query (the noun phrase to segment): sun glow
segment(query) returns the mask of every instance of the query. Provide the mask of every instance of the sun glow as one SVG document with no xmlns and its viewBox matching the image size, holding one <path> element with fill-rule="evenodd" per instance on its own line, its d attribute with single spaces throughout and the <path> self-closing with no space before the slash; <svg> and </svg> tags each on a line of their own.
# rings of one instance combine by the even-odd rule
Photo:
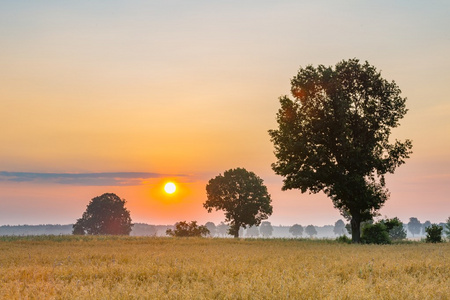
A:
<svg viewBox="0 0 450 300">
<path fill-rule="evenodd" d="M 169 194 L 173 194 L 176 190 L 176 186 L 173 182 L 169 182 L 165 184 L 164 188 L 165 192 Z"/>
</svg>

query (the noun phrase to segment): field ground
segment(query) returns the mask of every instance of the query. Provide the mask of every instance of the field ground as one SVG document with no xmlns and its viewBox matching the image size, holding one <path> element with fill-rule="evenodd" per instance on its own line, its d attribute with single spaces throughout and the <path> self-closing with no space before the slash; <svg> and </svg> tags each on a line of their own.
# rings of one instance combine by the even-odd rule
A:
<svg viewBox="0 0 450 300">
<path fill-rule="evenodd" d="M 450 243 L 435 244 L 413 243 L 390 245 L 352 245 L 320 240 L 316 241 L 271 239 L 192 239 L 133 237 L 101 237 L 49 236 L 43 237 L 5 237 L 0 240 L 0 297 L 4 299 L 450 299 Z"/>
</svg>

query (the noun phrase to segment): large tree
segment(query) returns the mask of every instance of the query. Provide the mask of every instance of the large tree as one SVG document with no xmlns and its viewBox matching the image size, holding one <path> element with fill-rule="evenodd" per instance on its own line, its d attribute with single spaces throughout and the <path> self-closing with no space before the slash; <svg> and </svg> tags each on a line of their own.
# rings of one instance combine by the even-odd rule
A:
<svg viewBox="0 0 450 300">
<path fill-rule="evenodd" d="M 225 221 L 230 224 L 229 233 L 238 239 L 240 227 L 258 226 L 262 220 L 267 219 L 272 213 L 271 198 L 261 178 L 243 168 L 238 168 L 225 171 L 223 175 L 220 174 L 209 181 L 206 187 L 207 195 L 207 200 L 203 205 L 210 213 L 213 209 L 225 211 Z"/>
<path fill-rule="evenodd" d="M 353 242 L 360 242 L 360 223 L 371 218 L 382 206 L 388 198 L 389 194 L 386 188 L 384 174 L 391 173 L 410 156 L 412 145 L 411 140 L 390 142 L 391 129 L 399 125 L 399 121 L 407 112 L 405 105 L 406 98 L 400 96 L 401 92 L 396 83 L 385 80 L 377 70 L 367 62 L 361 64 L 357 58 L 339 62 L 335 67 L 319 65 L 318 67 L 308 66 L 299 70 L 297 75 L 291 80 L 292 99 L 286 96 L 280 97 L 281 106 L 277 115 L 278 129 L 269 131 L 275 150 L 277 162 L 272 165 L 273 170 L 284 177 L 283 190 L 300 189 L 302 193 L 308 192 L 313 193 L 323 192 L 332 199 L 334 205 L 342 214 L 351 216 L 352 238 Z"/>
<path fill-rule="evenodd" d="M 73 225 L 73 234 L 107 235 L 129 235 L 133 224 L 131 223 L 130 212 L 124 207 L 126 201 L 112 193 L 106 193 L 97 197 L 96 197 L 91 200 L 81 218 L 77 220 L 76 224 Z"/>
</svg>

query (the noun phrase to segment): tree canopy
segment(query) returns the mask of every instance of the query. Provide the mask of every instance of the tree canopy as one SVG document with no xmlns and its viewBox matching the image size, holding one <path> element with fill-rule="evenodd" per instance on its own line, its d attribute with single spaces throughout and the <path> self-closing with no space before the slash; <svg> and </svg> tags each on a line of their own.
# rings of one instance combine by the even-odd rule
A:
<svg viewBox="0 0 450 300">
<path fill-rule="evenodd" d="M 279 98 L 281 106 L 277 114 L 278 129 L 269 131 L 274 146 L 277 160 L 271 167 L 277 174 L 283 176 L 283 190 L 300 189 L 302 193 L 308 192 L 313 193 L 323 192 L 330 197 L 334 205 L 342 214 L 351 216 L 352 236 L 353 242 L 360 242 L 360 223 L 370 218 L 382 207 L 389 195 L 385 185 L 385 174 L 394 172 L 397 167 L 403 164 L 411 152 L 412 144 L 410 140 L 390 142 L 391 129 L 399 126 L 399 121 L 407 112 L 405 104 L 406 99 L 400 96 L 401 92 L 396 83 L 385 80 L 377 70 L 367 62 L 361 64 L 357 58 L 339 62 L 335 67 L 309 66 L 299 69 L 298 73 L 291 81 L 291 89 L 293 100 L 286 96 Z"/>
<path fill-rule="evenodd" d="M 206 236 L 210 234 L 210 232 L 206 226 L 204 225 L 197 225 L 196 221 L 189 222 L 189 223 L 185 221 L 180 221 L 175 224 L 175 228 L 172 230 L 173 229 L 168 229 L 166 230 L 166 234 L 170 236 L 181 237 L 197 237 Z"/>
<path fill-rule="evenodd" d="M 268 218 L 272 213 L 271 198 L 261 178 L 243 168 L 238 168 L 225 171 L 223 175 L 220 174 L 209 181 L 206 187 L 207 195 L 207 200 L 203 205 L 210 213 L 214 207 L 215 210 L 223 210 L 225 213 L 225 221 L 230 224 L 229 233 L 235 237 L 239 237 L 239 230 L 241 226 L 245 228 L 248 226 L 259 225 L 261 221 Z"/>
<path fill-rule="evenodd" d="M 77 234 L 82 235 L 86 234 L 93 235 L 129 235 L 133 225 L 131 222 L 130 212 L 125 207 L 125 200 L 112 193 L 106 193 L 97 197 L 96 197 L 91 200 L 82 216 L 73 226 L 73 234 Z"/>
</svg>

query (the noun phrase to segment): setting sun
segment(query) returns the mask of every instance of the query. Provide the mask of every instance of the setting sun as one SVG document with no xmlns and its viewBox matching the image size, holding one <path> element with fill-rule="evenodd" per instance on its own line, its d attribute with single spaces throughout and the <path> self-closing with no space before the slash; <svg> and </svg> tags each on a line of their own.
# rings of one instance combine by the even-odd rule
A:
<svg viewBox="0 0 450 300">
<path fill-rule="evenodd" d="M 176 190 L 176 186 L 173 182 L 169 182 L 165 184 L 164 188 L 165 192 L 169 194 L 173 194 Z"/>
</svg>

